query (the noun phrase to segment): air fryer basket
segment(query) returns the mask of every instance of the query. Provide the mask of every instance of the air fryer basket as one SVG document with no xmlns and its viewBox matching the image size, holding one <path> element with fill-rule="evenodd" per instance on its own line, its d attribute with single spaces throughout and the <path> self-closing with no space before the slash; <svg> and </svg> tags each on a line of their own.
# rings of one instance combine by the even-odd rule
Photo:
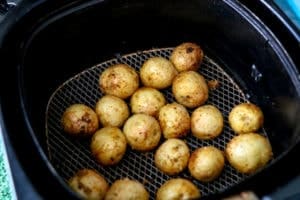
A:
<svg viewBox="0 0 300 200">
<path fill-rule="evenodd" d="M 258 190 L 265 186 L 266 176 L 272 174 L 272 167 L 281 160 L 299 141 L 293 136 L 299 131 L 295 124 L 287 123 L 276 100 L 282 97 L 293 100 L 299 98 L 300 88 L 296 67 L 285 50 L 272 32 L 244 6 L 235 0 L 214 1 L 210 0 L 192 0 L 188 2 L 177 0 L 151 1 L 132 0 L 124 1 L 93 1 L 79 2 L 63 7 L 49 3 L 36 9 L 14 28 L 3 46 L 9 58 L 13 55 L 15 59 L 9 60 L 10 66 L 7 73 L 15 77 L 17 92 L 10 91 L 12 102 L 6 101 L 7 106 L 16 101 L 17 108 L 15 112 L 22 118 L 23 126 L 13 126 L 14 119 L 8 115 L 14 131 L 23 133 L 32 139 L 38 150 L 40 157 L 28 158 L 20 155 L 20 160 L 27 166 L 28 174 L 35 174 L 35 165 L 33 168 L 31 160 L 38 164 L 43 162 L 52 176 L 48 184 L 67 187 L 64 181 L 80 167 L 93 167 L 105 174 L 110 182 L 119 177 L 129 176 L 143 181 L 153 196 L 156 187 L 169 177 L 160 173 L 152 164 L 151 153 L 137 155 L 129 150 L 127 154 L 128 160 L 124 159 L 119 166 L 106 169 L 94 162 L 88 151 L 88 141 L 77 141 L 62 134 L 58 122 L 63 109 L 72 103 L 82 102 L 94 107 L 96 100 L 102 95 L 96 86 L 98 75 L 108 65 L 118 62 L 124 62 L 139 68 L 143 60 L 151 56 L 157 55 L 168 57 L 172 47 L 186 41 L 198 43 L 204 50 L 206 57 L 200 71 L 208 79 L 216 79 L 221 82 L 220 88 L 212 91 L 208 103 L 214 104 L 223 112 L 225 119 L 231 107 L 239 102 L 250 101 L 261 107 L 265 115 L 264 130 L 271 142 L 274 153 L 274 160 L 263 170 L 252 177 L 247 177 L 237 173 L 228 164 L 220 178 L 213 183 L 205 184 L 195 181 L 207 197 L 251 180 L 257 181 L 249 187 Z M 212 144 L 224 150 L 225 144 L 233 135 L 226 122 L 225 129 L 221 136 L 213 141 L 205 142 L 196 140 L 192 137 L 187 139 L 192 149 L 207 144 Z M 43 177 L 31 175 L 32 181 L 46 196 L 51 195 L 41 182 L 45 182 Z M 21 152 L 27 148 L 15 134 L 11 136 L 16 143 L 16 149 Z M 148 170 L 158 181 L 152 184 L 149 177 L 143 177 L 143 170 Z M 140 172 L 134 175 L 129 167 L 132 161 L 139 166 Z M 72 147 L 74 144 L 76 149 L 66 148 L 61 152 L 60 147 Z M 47 122 L 48 131 L 46 136 L 45 122 Z M 186 171 L 183 176 L 190 178 Z M 138 162 L 143 156 L 143 163 Z M 3 109 L 8 113 L 13 111 Z M 149 167 L 143 169 L 144 164 Z M 79 159 L 85 161 L 79 163 Z M 171 97 L 167 96 L 170 102 Z M 20 128 L 25 127 L 25 131 Z"/>
</svg>

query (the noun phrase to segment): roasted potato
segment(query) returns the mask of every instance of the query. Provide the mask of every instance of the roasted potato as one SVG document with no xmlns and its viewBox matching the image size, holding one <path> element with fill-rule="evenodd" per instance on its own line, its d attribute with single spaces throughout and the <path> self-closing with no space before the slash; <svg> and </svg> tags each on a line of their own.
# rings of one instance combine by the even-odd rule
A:
<svg viewBox="0 0 300 200">
<path fill-rule="evenodd" d="M 241 134 L 236 136 L 230 140 L 226 147 L 225 152 L 227 159 L 231 165 L 238 171 L 245 174 L 251 174 L 256 172 L 265 166 L 271 159 L 273 155 L 272 150 L 271 144 L 267 138 L 257 133 L 247 133 Z"/>
<path fill-rule="evenodd" d="M 140 69 L 140 74 L 141 80 L 144 85 L 145 86 L 154 88 L 159 89 L 163 89 L 168 87 L 171 86 L 172 82 L 174 78 L 178 73 L 171 62 L 167 59 L 160 57 L 152 57 L 145 61 Z"/>
<path fill-rule="evenodd" d="M 81 170 L 80 170 L 75 174 L 68 180 L 68 184 L 71 188 L 73 190 L 81 197 L 84 199 L 89 200 L 100 200 L 104 199 L 104 197 L 109 188 L 109 184 L 107 182 L 104 177 L 94 170 L 90 169 L 83 169 Z"/>
<path fill-rule="evenodd" d="M 104 127 L 96 132 L 93 136 L 91 142 L 90 148 L 93 155 L 98 162 L 103 165 L 113 165 L 118 163 L 123 157 L 126 151 L 126 149 L 127 143 L 124 135 L 120 129 L 116 127 Z"/>
<path fill-rule="evenodd" d="M 117 64 L 107 68 L 100 74 L 99 81 L 99 86 L 101 91 L 105 94 L 113 95 L 123 99 L 125 99 L 130 96 L 138 89 L 139 85 L 139 77 L 136 71 L 132 67 L 125 64 Z"/>
<path fill-rule="evenodd" d="M 95 132 L 99 127 L 99 123 L 97 115 L 93 109 L 86 105 L 82 104 L 74 104 L 70 106 L 64 111 L 64 112 L 61 120 L 63 129 L 65 132 L 71 135 L 78 136 L 88 136 L 94 134 Z"/>
</svg>

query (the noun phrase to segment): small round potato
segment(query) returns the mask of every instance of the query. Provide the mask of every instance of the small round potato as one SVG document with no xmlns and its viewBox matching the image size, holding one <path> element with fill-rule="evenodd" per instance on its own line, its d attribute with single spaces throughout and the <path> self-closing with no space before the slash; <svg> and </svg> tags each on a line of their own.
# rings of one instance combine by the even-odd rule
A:
<svg viewBox="0 0 300 200">
<path fill-rule="evenodd" d="M 178 73 L 171 62 L 167 59 L 160 57 L 152 57 L 145 61 L 144 63 L 140 69 L 140 74 L 141 80 L 144 85 L 144 86 L 151 87 L 158 89 L 163 89 L 168 87 L 171 86 L 172 82 L 174 78 Z"/>
<path fill-rule="evenodd" d="M 197 149 L 192 153 L 188 164 L 188 168 L 192 176 L 198 180 L 204 182 L 209 182 L 215 180 L 221 173 L 224 167 L 225 163 L 225 159 L 222 150 L 221 152 L 218 148 L 211 146 L 205 146 L 207 147 L 202 147 Z"/>
<path fill-rule="evenodd" d="M 156 200 L 187 200 L 198 199 L 201 197 L 201 193 L 197 186 L 190 181 L 186 179 L 182 178 L 176 178 L 166 181 L 158 190 L 156 196 Z"/>
<path fill-rule="evenodd" d="M 140 151 L 149 151 L 155 148 L 158 144 L 160 140 L 161 136 L 161 132 L 160 127 L 158 122 L 154 117 L 144 114 L 134 114 L 126 121 L 124 125 L 123 130 L 124 133 L 128 143 L 132 148 L 133 149 Z"/>
<path fill-rule="evenodd" d="M 111 186 L 107 193 L 106 192 L 105 200 L 148 200 L 149 198 L 149 194 L 143 185 L 139 182 L 135 180 L 131 180 L 127 178 L 123 178 L 125 179 L 120 179 L 115 181 Z"/>
<path fill-rule="evenodd" d="M 177 103 L 170 103 L 172 104 L 167 104 L 160 109 L 158 118 L 163 134 L 164 138 L 178 138 L 186 136 L 190 130 L 191 123 L 189 114 L 186 108 L 183 106 Z"/>
<path fill-rule="evenodd" d="M 191 128 L 192 134 L 196 137 L 200 139 L 212 139 L 216 137 L 222 132 L 223 128 L 223 118 L 222 114 L 219 109 L 212 105 L 203 105 L 205 106 L 201 106 L 194 110 L 191 116 Z"/>
<path fill-rule="evenodd" d="M 179 139 L 172 138 L 167 140 L 162 144 L 160 145 L 155 154 L 155 164 L 160 170 L 169 175 L 174 175 L 179 173 L 185 169 L 188 163 L 189 158 L 190 156 L 189 149 L 186 143 L 183 141 Z"/>
<path fill-rule="evenodd" d="M 83 104 L 73 104 L 67 108 L 63 114 L 61 121 L 62 123 L 63 130 L 71 135 L 78 136 L 88 136 L 94 134 L 95 132 L 99 127 L 99 123 L 97 115 L 93 109 Z"/>
<path fill-rule="evenodd" d="M 124 135 L 120 129 L 116 127 L 105 127 L 99 130 L 93 135 L 90 148 L 93 155 L 100 164 L 105 165 L 113 165 L 119 162 L 123 157 L 126 151 L 126 145 L 127 147 L 126 139 Z"/>
<path fill-rule="evenodd" d="M 101 98 L 100 98 L 96 104 L 96 106 L 95 110 L 101 123 L 104 127 L 108 126 L 121 127 L 129 116 L 130 112 L 128 107 L 125 101 L 122 99 L 115 96 L 110 95 L 106 95 Z"/>
<path fill-rule="evenodd" d="M 178 74 L 174 79 L 172 86 L 172 91 L 177 102 L 189 108 L 194 108 L 201 105 L 205 103 L 208 98 L 208 87 L 206 82 L 203 76 L 196 72 L 192 71 L 186 71 Z"/>
<path fill-rule="evenodd" d="M 83 169 L 78 171 L 75 175 L 68 180 L 68 183 L 71 188 L 80 196 L 84 199 L 93 200 L 100 200 L 104 199 L 104 197 L 109 188 L 109 186 L 106 180 L 97 172 L 91 169 Z"/>
<path fill-rule="evenodd" d="M 253 132 L 257 131 L 263 124 L 264 118 L 263 113 L 259 107 L 251 103 L 242 103 L 238 105 L 237 105 L 233 108 L 229 114 L 229 123 L 234 132 L 238 134 Z"/>
<path fill-rule="evenodd" d="M 163 94 L 159 91 L 156 89 L 148 87 L 142 87 L 144 88 L 139 88 L 131 97 L 130 102 L 132 113 L 136 113 L 135 114 L 140 113 L 147 114 L 156 117 L 160 108 L 166 104 L 166 101 Z"/>
<path fill-rule="evenodd" d="M 192 43 L 186 42 L 188 43 L 183 43 L 177 46 L 173 51 L 170 58 L 171 61 L 179 72 L 192 70 L 196 72 L 199 68 L 204 56 L 203 52 L 199 45 Z"/>
<path fill-rule="evenodd" d="M 239 135 L 235 136 L 227 145 L 225 150 L 225 154 L 230 164 L 238 171 L 242 173 L 249 174 L 255 173 L 260 169 L 264 167 L 271 159 L 273 155 L 271 145 L 266 137 L 256 133 L 246 133 Z"/>
<path fill-rule="evenodd" d="M 103 93 L 113 95 L 123 99 L 125 99 L 130 96 L 138 89 L 139 85 L 139 77 L 136 71 L 131 67 L 127 65 L 123 64 L 117 64 L 112 66 L 111 66 L 104 70 L 101 74 L 99 80 L 99 85 L 100 89 Z"/>
</svg>

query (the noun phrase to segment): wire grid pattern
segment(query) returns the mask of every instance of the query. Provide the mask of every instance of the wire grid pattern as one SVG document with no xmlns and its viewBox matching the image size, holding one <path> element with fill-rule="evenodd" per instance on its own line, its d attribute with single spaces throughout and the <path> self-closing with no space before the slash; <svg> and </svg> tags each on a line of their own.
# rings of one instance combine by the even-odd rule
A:
<svg viewBox="0 0 300 200">
<path fill-rule="evenodd" d="M 133 67 L 138 71 L 145 60 L 151 57 L 158 56 L 163 57 L 168 59 L 173 49 L 172 47 L 138 52 L 122 56 L 117 56 L 117 58 L 110 60 L 89 68 L 68 80 L 55 91 L 49 100 L 46 113 L 46 129 L 49 158 L 54 167 L 63 179 L 67 180 L 78 170 L 84 168 L 93 168 L 102 174 L 111 185 L 117 179 L 126 177 L 137 180 L 144 184 L 152 199 L 154 199 L 157 190 L 167 179 L 178 177 L 183 177 L 189 179 L 199 187 L 203 196 L 221 192 L 230 187 L 240 183 L 247 176 L 239 173 L 226 163 L 225 167 L 219 178 L 212 182 L 208 183 L 203 183 L 192 178 L 187 169 L 178 175 L 174 176 L 170 176 L 163 173 L 156 168 L 154 164 L 154 151 L 143 153 L 132 150 L 128 146 L 124 157 L 116 166 L 102 166 L 95 161 L 90 151 L 90 138 L 74 138 L 64 133 L 61 126 L 61 117 L 65 109 L 72 104 L 77 103 L 82 103 L 94 108 L 97 101 L 103 95 L 98 87 L 100 73 L 105 69 L 113 64 L 122 63 L 127 64 Z M 190 134 L 184 139 L 187 143 L 191 151 L 203 146 L 212 145 L 223 151 L 227 142 L 235 135 L 229 126 L 227 117 L 233 106 L 242 102 L 247 102 L 247 99 L 242 91 L 226 72 L 206 55 L 201 65 L 199 71 L 207 81 L 212 80 L 217 80 L 220 84 L 218 88 L 214 90 L 210 90 L 209 97 L 207 104 L 215 105 L 222 113 L 224 117 L 224 129 L 220 136 L 212 140 L 199 140 Z M 168 102 L 173 102 L 174 100 L 170 87 L 162 91 Z M 193 111 L 189 110 L 190 114 Z"/>
</svg>

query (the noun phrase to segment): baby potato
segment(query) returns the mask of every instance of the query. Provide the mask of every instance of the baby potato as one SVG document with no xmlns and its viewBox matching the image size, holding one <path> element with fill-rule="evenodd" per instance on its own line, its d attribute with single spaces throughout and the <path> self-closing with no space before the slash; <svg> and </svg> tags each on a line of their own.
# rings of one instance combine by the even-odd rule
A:
<svg viewBox="0 0 300 200">
<path fill-rule="evenodd" d="M 212 105 L 203 105 L 205 106 L 201 106 L 194 110 L 191 116 L 191 128 L 192 134 L 196 137 L 200 139 L 212 139 L 216 137 L 222 132 L 223 128 L 223 118 L 222 114 L 219 110 L 219 109 Z"/>
<path fill-rule="evenodd" d="M 105 197 L 105 200 L 148 200 L 149 198 L 149 194 L 143 185 L 139 182 L 135 180 L 131 180 L 127 178 L 123 178 L 125 179 L 121 179 L 117 180 L 112 184 Z"/>
<path fill-rule="evenodd" d="M 131 97 L 130 102 L 132 113 L 136 113 L 134 114 L 140 113 L 147 114 L 155 117 L 158 113 L 159 109 L 166 104 L 166 101 L 164 96 L 161 92 L 156 89 L 148 87 L 142 87 L 144 88 L 139 88 Z"/>
<path fill-rule="evenodd" d="M 205 103 L 208 98 L 208 87 L 206 82 L 203 76 L 196 72 L 192 71 L 186 71 L 180 73 L 174 78 L 172 86 L 172 91 L 177 102 L 189 108 L 194 108 L 201 105 Z"/>
<path fill-rule="evenodd" d="M 90 148 L 93 155 L 100 164 L 105 165 L 113 165 L 119 162 L 123 157 L 126 151 L 126 145 L 127 147 L 126 139 L 124 135 L 120 129 L 116 127 L 104 127 L 96 132 L 93 136 L 91 142 Z"/>
<path fill-rule="evenodd" d="M 96 106 L 95 110 L 101 123 L 104 127 L 108 126 L 121 127 L 129 116 L 129 109 L 125 101 L 122 99 L 118 97 L 110 95 L 106 95 L 101 98 L 100 98 L 96 104 Z"/>
<path fill-rule="evenodd" d="M 176 178 L 166 181 L 158 190 L 156 196 L 156 200 L 187 200 L 198 199 L 201 197 L 201 193 L 197 186 L 190 181 L 186 179 L 182 178 Z"/>
<path fill-rule="evenodd" d="M 222 150 L 221 152 L 218 148 L 211 146 L 206 146 L 197 149 L 192 153 L 188 164 L 188 168 L 192 176 L 198 180 L 204 182 L 210 182 L 216 179 L 221 173 L 224 167 L 225 163 L 225 159 Z"/>
<path fill-rule="evenodd" d="M 84 199 L 89 200 L 100 200 L 104 199 L 104 197 L 109 188 L 109 186 L 107 182 L 104 177 L 94 170 L 90 169 L 83 169 L 81 170 L 80 170 L 73 176 L 68 180 L 68 184 L 71 188 L 73 190 L 81 197 Z"/>
<path fill-rule="evenodd" d="M 61 119 L 63 130 L 67 133 L 71 135 L 78 136 L 88 136 L 94 134 L 94 132 L 98 129 L 99 125 L 99 123 L 97 115 L 93 109 L 83 104 L 74 104 L 70 106 L 63 112 L 62 119 Z"/>
<path fill-rule="evenodd" d="M 120 98 L 125 99 L 133 94 L 139 86 L 139 77 L 136 71 L 131 66 L 124 64 L 117 64 L 112 66 L 111 66 L 104 70 L 101 74 L 99 78 L 99 85 L 100 89 L 103 93 L 116 96 Z"/>
<path fill-rule="evenodd" d="M 271 145 L 266 137 L 256 133 L 247 133 L 241 134 L 236 136 L 230 140 L 226 147 L 225 152 L 227 159 L 231 165 L 238 171 L 245 174 L 251 174 L 256 172 L 260 169 L 264 167 L 271 159 L 273 155 Z"/>
<path fill-rule="evenodd" d="M 161 132 L 159 124 L 157 120 L 153 117 L 149 115 L 143 114 L 135 114 L 128 118 L 123 127 L 123 131 L 127 140 L 128 144 L 134 149 L 140 151 L 149 151 L 155 148 L 158 144 L 160 140 L 161 136 Z"/>
<path fill-rule="evenodd" d="M 237 133 L 238 134 L 253 132 L 257 131 L 263 124 L 264 118 L 263 113 L 259 107 L 251 103 L 242 103 L 238 105 L 237 105 L 233 108 L 229 114 L 229 124 L 233 131 Z"/>
<path fill-rule="evenodd" d="M 177 174 L 185 169 L 188 163 L 188 161 L 190 156 L 189 149 L 186 143 L 183 141 L 179 139 L 172 138 L 167 140 L 162 144 L 160 145 L 155 154 L 155 164 L 160 170 L 169 175 L 173 175 Z"/>
<path fill-rule="evenodd" d="M 168 87 L 171 86 L 172 82 L 174 78 L 178 73 L 171 62 L 169 60 L 162 57 L 152 57 L 145 61 L 140 69 L 140 74 L 141 80 L 144 85 L 144 86 L 151 87 L 158 89 L 163 89 Z"/>
<path fill-rule="evenodd" d="M 160 109 L 159 113 L 158 118 L 163 134 L 164 138 L 178 138 L 183 137 L 187 135 L 190 129 L 191 123 L 189 114 L 186 108 L 183 106 L 177 103 L 170 103 L 172 104 L 167 104 Z"/>
<path fill-rule="evenodd" d="M 187 42 L 179 45 L 174 49 L 170 57 L 171 62 L 173 63 L 175 67 L 179 72 L 192 70 L 196 72 L 199 68 L 204 56 L 203 52 L 199 45 L 198 45 L 194 43 Z"/>
</svg>

